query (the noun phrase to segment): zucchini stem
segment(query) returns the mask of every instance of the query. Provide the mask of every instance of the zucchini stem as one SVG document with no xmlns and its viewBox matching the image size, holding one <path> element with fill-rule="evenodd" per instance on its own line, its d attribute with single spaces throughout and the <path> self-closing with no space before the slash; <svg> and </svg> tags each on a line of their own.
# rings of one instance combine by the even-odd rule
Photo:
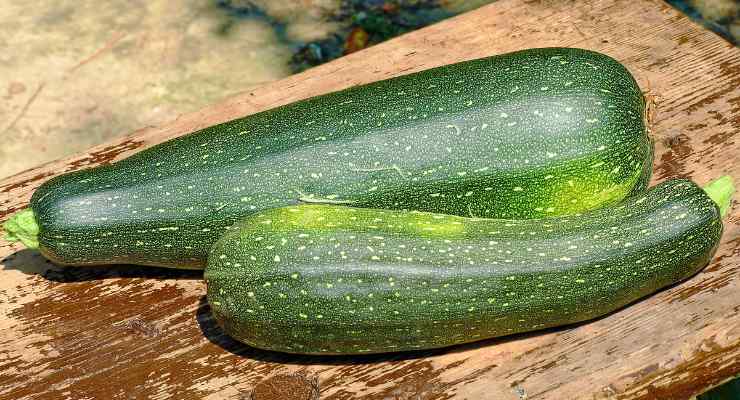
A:
<svg viewBox="0 0 740 400">
<path fill-rule="evenodd" d="M 12 216 L 2 225 L 5 232 L 5 240 L 12 242 L 22 242 L 27 248 L 32 249 L 38 248 L 38 239 L 39 227 L 36 221 L 34 213 L 32 209 L 23 209 Z"/>
<path fill-rule="evenodd" d="M 735 192 L 735 188 L 733 180 L 731 176 L 725 175 L 710 182 L 702 188 L 717 205 L 719 209 L 721 217 L 724 218 L 729 210 L 732 201 L 732 197 Z"/>
</svg>

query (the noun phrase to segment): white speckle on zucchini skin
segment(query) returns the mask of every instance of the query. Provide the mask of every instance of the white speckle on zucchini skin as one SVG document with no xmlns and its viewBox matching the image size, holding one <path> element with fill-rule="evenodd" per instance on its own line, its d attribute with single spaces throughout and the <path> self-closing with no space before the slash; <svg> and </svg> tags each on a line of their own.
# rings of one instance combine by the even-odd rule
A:
<svg viewBox="0 0 740 400">
<path fill-rule="evenodd" d="M 321 96 L 224 123 L 150 148 L 111 165 L 67 174 L 47 182 L 34 194 L 31 205 L 41 228 L 39 243 L 54 260 L 67 264 L 129 263 L 184 268 L 203 268 L 208 249 L 223 232 L 238 219 L 261 210 L 304 202 L 345 204 L 361 207 L 420 210 L 478 217 L 532 218 L 573 213 L 613 203 L 648 184 L 653 149 L 642 120 L 631 117 L 642 115 L 644 107 L 639 87 L 625 68 L 607 56 L 579 49 L 533 49 L 434 69 Z M 573 189 L 563 185 L 568 179 L 577 181 Z M 527 191 L 511 191 L 526 182 Z M 66 235 L 63 247 L 55 236 Z M 170 231 L 156 231 L 161 227 L 178 227 Z M 587 201 L 571 203 L 575 195 Z M 597 73 L 584 61 L 600 67 Z M 133 246 L 138 239 L 148 245 Z M 116 233 L 103 239 L 102 232 Z M 166 248 L 163 243 L 183 244 Z"/>
<path fill-rule="evenodd" d="M 573 217 L 559 217 L 542 220 L 494 220 L 415 212 L 363 209 L 329 205 L 310 205 L 270 210 L 249 217 L 216 243 L 205 274 L 209 301 L 222 304 L 211 309 L 229 334 L 252 346 L 277 351 L 317 354 L 328 343 L 334 344 L 330 353 L 353 354 L 360 351 L 374 353 L 439 347 L 588 320 L 603 315 L 695 273 L 708 262 L 721 237 L 722 226 L 717 207 L 704 191 L 689 181 L 675 180 L 663 183 L 612 208 L 592 211 Z M 280 263 L 273 262 L 274 252 L 267 246 L 284 240 L 322 258 L 315 259 L 283 246 Z M 216 255 L 223 253 L 238 261 L 248 254 L 258 255 L 248 268 L 232 268 Z M 244 309 L 265 305 L 258 313 L 244 313 Z M 257 235 L 266 238 L 259 243 L 248 239 Z M 270 226 L 258 223 L 266 218 L 275 221 Z M 375 219 L 385 222 L 369 229 Z M 328 225 L 343 221 L 341 229 Z M 293 316 L 300 313 L 306 316 L 299 321 Z M 251 290 L 255 297 L 243 296 Z"/>
</svg>

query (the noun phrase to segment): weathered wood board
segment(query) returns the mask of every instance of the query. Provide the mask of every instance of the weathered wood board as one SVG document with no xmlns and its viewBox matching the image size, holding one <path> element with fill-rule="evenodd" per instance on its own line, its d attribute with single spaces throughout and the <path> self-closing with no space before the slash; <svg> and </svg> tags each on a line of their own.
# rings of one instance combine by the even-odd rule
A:
<svg viewBox="0 0 740 400">
<path fill-rule="evenodd" d="M 0 377 L 0 399 L 170 398 L 183 399 L 249 398 L 262 399 L 308 398 L 317 389 L 323 399 L 684 399 L 740 373 L 740 213 L 736 204 L 727 219 L 722 244 L 713 262 L 695 277 L 625 309 L 591 323 L 538 333 L 494 340 L 438 351 L 385 356 L 317 358 L 281 355 L 250 349 L 225 337 L 210 317 L 200 273 L 125 266 L 114 268 L 63 268 L 46 263 L 37 253 L 0 241 Z M 654 133 L 657 144 L 655 182 L 676 176 L 690 176 L 700 184 L 727 172 L 740 182 L 740 51 L 658 0 L 624 0 L 550 1 L 504 0 L 233 98 L 160 127 L 147 128 L 73 158 L 52 162 L 0 182 L 0 220 L 26 205 L 32 191 L 52 175 L 118 160 L 152 144 L 219 122 L 317 94 L 443 64 L 535 46 L 575 46 L 602 51 L 625 63 L 644 85 L 660 97 Z"/>
</svg>

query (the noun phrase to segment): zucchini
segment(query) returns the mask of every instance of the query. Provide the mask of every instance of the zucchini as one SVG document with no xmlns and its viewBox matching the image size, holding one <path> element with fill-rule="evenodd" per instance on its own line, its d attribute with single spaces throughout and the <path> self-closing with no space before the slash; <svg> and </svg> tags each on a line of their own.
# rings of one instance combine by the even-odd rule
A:
<svg viewBox="0 0 740 400">
<path fill-rule="evenodd" d="M 700 188 L 688 180 L 678 179 L 663 183 L 612 208 L 599 209 L 581 215 L 538 220 L 478 219 L 431 213 L 351 208 L 333 205 L 305 205 L 268 210 L 246 218 L 213 246 L 205 273 L 208 299 L 214 316 L 228 335 L 260 349 L 306 354 L 342 354 L 375 353 L 435 348 L 578 322 L 601 316 L 694 274 L 709 261 L 720 240 L 722 225 L 719 206 Z M 733 184 L 725 178 L 708 187 L 720 204 L 727 205 Z"/>
<path fill-rule="evenodd" d="M 45 256 L 60 264 L 78 265 L 124 263 L 203 269 L 210 246 L 236 221 L 259 210 L 301 203 L 328 203 L 370 208 L 418 210 L 477 217 L 532 218 L 576 213 L 614 203 L 646 187 L 652 166 L 652 147 L 644 118 L 646 103 L 633 77 L 621 64 L 605 55 L 580 49 L 548 48 L 523 51 L 450 65 L 328 94 L 231 121 L 155 146 L 114 164 L 76 172 L 50 179 L 33 194 L 27 216 L 18 220 L 11 236 L 26 239 L 27 246 L 37 245 Z"/>
</svg>

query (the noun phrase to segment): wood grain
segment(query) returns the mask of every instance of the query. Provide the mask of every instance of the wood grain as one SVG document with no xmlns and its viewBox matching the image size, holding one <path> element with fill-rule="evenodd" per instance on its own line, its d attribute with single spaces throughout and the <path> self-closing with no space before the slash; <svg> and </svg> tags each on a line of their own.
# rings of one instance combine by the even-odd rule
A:
<svg viewBox="0 0 740 400">
<path fill-rule="evenodd" d="M 720 249 L 712 263 L 694 278 L 592 323 L 477 343 L 439 351 L 380 356 L 319 358 L 281 355 L 251 349 L 225 337 L 210 317 L 200 273 L 125 266 L 114 268 L 63 268 L 46 263 L 37 253 L 0 241 L 0 255 L 3 259 L 0 279 L 0 399 L 168 398 L 195 399 L 308 397 L 318 384 L 321 399 L 685 399 L 740 373 L 740 215 L 737 205 L 730 213 Z M 317 94 L 448 63 L 535 46 L 574 46 L 605 52 L 626 64 L 644 86 L 660 97 L 654 133 L 657 145 L 655 182 L 674 176 L 691 177 L 700 184 L 727 172 L 740 182 L 740 51 L 657 0 L 635 2 L 628 0 L 548 1 L 504 0 L 227 100 L 163 126 L 147 128 L 75 157 L 46 164 L 0 182 L 0 219 L 25 206 L 33 190 L 46 179 L 63 172 L 112 162 L 159 142 L 219 122 Z"/>
</svg>

